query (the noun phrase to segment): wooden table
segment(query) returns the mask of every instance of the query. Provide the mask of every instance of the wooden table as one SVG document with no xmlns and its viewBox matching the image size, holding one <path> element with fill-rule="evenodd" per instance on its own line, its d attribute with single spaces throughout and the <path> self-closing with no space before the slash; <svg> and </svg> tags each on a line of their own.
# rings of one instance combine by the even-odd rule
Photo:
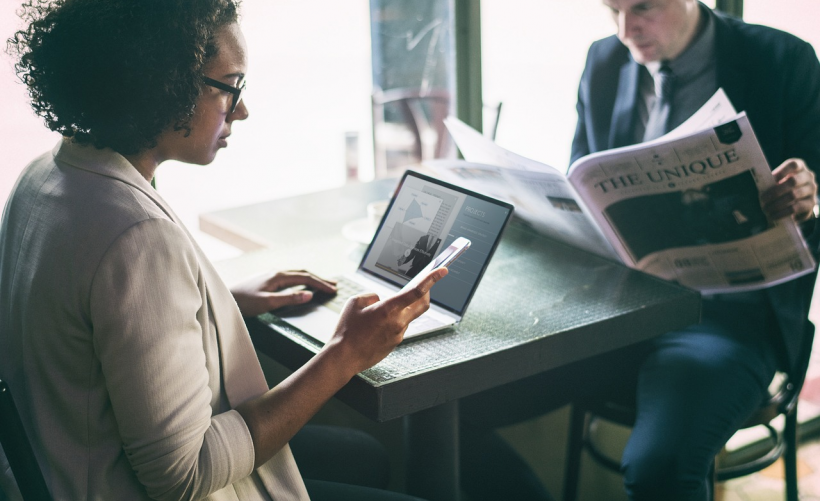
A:
<svg viewBox="0 0 820 501">
<path fill-rule="evenodd" d="M 516 221 L 508 229 L 460 326 L 433 336 L 404 343 L 379 364 L 355 377 L 336 397 L 372 420 L 381 421 L 404 417 L 408 493 L 432 500 L 458 500 L 458 402 L 460 398 L 639 342 L 698 321 L 700 309 L 699 294 L 548 239 L 535 233 Z M 367 202 L 389 197 L 395 181 L 378 181 L 203 215 L 204 231 L 218 225 L 221 238 L 231 235 L 269 248 L 217 266 L 229 280 L 250 270 L 262 271 L 280 266 L 307 268 L 328 276 L 355 269 L 364 247 L 344 240 L 340 229 L 349 220 L 364 217 Z M 291 369 L 298 368 L 321 348 L 317 342 L 268 313 L 248 323 L 256 348 Z"/>
</svg>

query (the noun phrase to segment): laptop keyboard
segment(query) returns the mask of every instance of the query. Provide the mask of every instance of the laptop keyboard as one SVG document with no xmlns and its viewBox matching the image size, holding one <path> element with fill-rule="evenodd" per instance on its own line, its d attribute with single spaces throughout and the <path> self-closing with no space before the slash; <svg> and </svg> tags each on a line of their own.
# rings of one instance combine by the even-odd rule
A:
<svg viewBox="0 0 820 501">
<path fill-rule="evenodd" d="M 348 299 L 353 296 L 366 292 L 365 288 L 356 282 L 346 277 L 334 277 L 336 281 L 337 295 L 329 296 L 325 299 L 319 297 L 314 300 L 336 312 L 340 313 Z"/>
<path fill-rule="evenodd" d="M 341 313 L 346 302 L 351 297 L 368 291 L 360 284 L 344 276 L 334 277 L 336 281 L 337 294 L 332 296 L 323 294 L 315 293 L 314 301 L 327 307 L 336 313 Z M 435 329 L 443 325 L 442 321 L 428 315 L 423 315 L 410 323 L 407 333 L 422 332 Z"/>
</svg>

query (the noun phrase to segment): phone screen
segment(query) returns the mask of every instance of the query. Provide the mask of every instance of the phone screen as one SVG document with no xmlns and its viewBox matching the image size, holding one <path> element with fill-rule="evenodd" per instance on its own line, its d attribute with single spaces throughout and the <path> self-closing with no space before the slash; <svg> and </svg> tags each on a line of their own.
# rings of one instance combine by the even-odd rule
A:
<svg viewBox="0 0 820 501">
<path fill-rule="evenodd" d="M 401 289 L 404 290 L 415 287 L 420 282 L 433 271 L 440 267 L 448 266 L 460 256 L 464 251 L 470 247 L 471 243 L 467 238 L 460 237 L 443 251 Z"/>
<path fill-rule="evenodd" d="M 434 261 L 431 271 L 432 271 L 438 268 L 447 261 L 449 257 L 453 255 L 459 248 L 453 245 L 451 245 L 441 253 Z"/>
</svg>

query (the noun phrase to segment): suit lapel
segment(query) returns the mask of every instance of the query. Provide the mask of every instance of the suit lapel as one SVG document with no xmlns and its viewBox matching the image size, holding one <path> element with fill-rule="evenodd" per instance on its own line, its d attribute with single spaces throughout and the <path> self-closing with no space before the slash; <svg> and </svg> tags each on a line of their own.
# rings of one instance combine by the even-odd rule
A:
<svg viewBox="0 0 820 501">
<path fill-rule="evenodd" d="M 269 389 L 243 319 L 232 295 L 210 262 L 197 246 L 197 251 L 204 280 L 208 288 L 207 295 L 216 328 L 222 362 L 223 380 L 227 396 L 232 408 L 252 398 L 259 396 Z"/>
<path fill-rule="evenodd" d="M 634 123 L 636 115 L 636 103 L 638 92 L 640 66 L 630 56 L 628 61 L 621 67 L 616 98 L 613 109 L 608 145 L 608 149 L 629 145 L 634 142 L 633 137 Z"/>
<path fill-rule="evenodd" d="M 215 326 L 220 352 L 224 388 L 231 408 L 236 408 L 239 404 L 263 394 L 269 389 L 242 316 L 229 289 L 224 283 L 216 270 L 184 226 L 180 224 L 196 250 L 206 289 L 206 296 Z M 290 448 L 286 443 L 273 457 L 255 471 L 268 492 L 274 494 L 277 501 L 308 501 L 309 497 L 301 475 Z"/>
</svg>

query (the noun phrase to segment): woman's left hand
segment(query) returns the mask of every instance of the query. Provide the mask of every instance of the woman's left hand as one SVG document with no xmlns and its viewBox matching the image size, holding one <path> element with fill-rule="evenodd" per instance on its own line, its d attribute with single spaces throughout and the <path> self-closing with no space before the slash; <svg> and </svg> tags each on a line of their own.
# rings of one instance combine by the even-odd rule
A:
<svg viewBox="0 0 820 501">
<path fill-rule="evenodd" d="M 252 317 L 285 306 L 302 304 L 311 300 L 314 291 L 332 294 L 336 293 L 335 281 L 322 279 L 304 270 L 291 270 L 277 273 L 271 276 L 256 277 L 232 287 L 231 291 L 243 316 Z M 296 287 L 303 285 L 306 289 Z"/>
</svg>

